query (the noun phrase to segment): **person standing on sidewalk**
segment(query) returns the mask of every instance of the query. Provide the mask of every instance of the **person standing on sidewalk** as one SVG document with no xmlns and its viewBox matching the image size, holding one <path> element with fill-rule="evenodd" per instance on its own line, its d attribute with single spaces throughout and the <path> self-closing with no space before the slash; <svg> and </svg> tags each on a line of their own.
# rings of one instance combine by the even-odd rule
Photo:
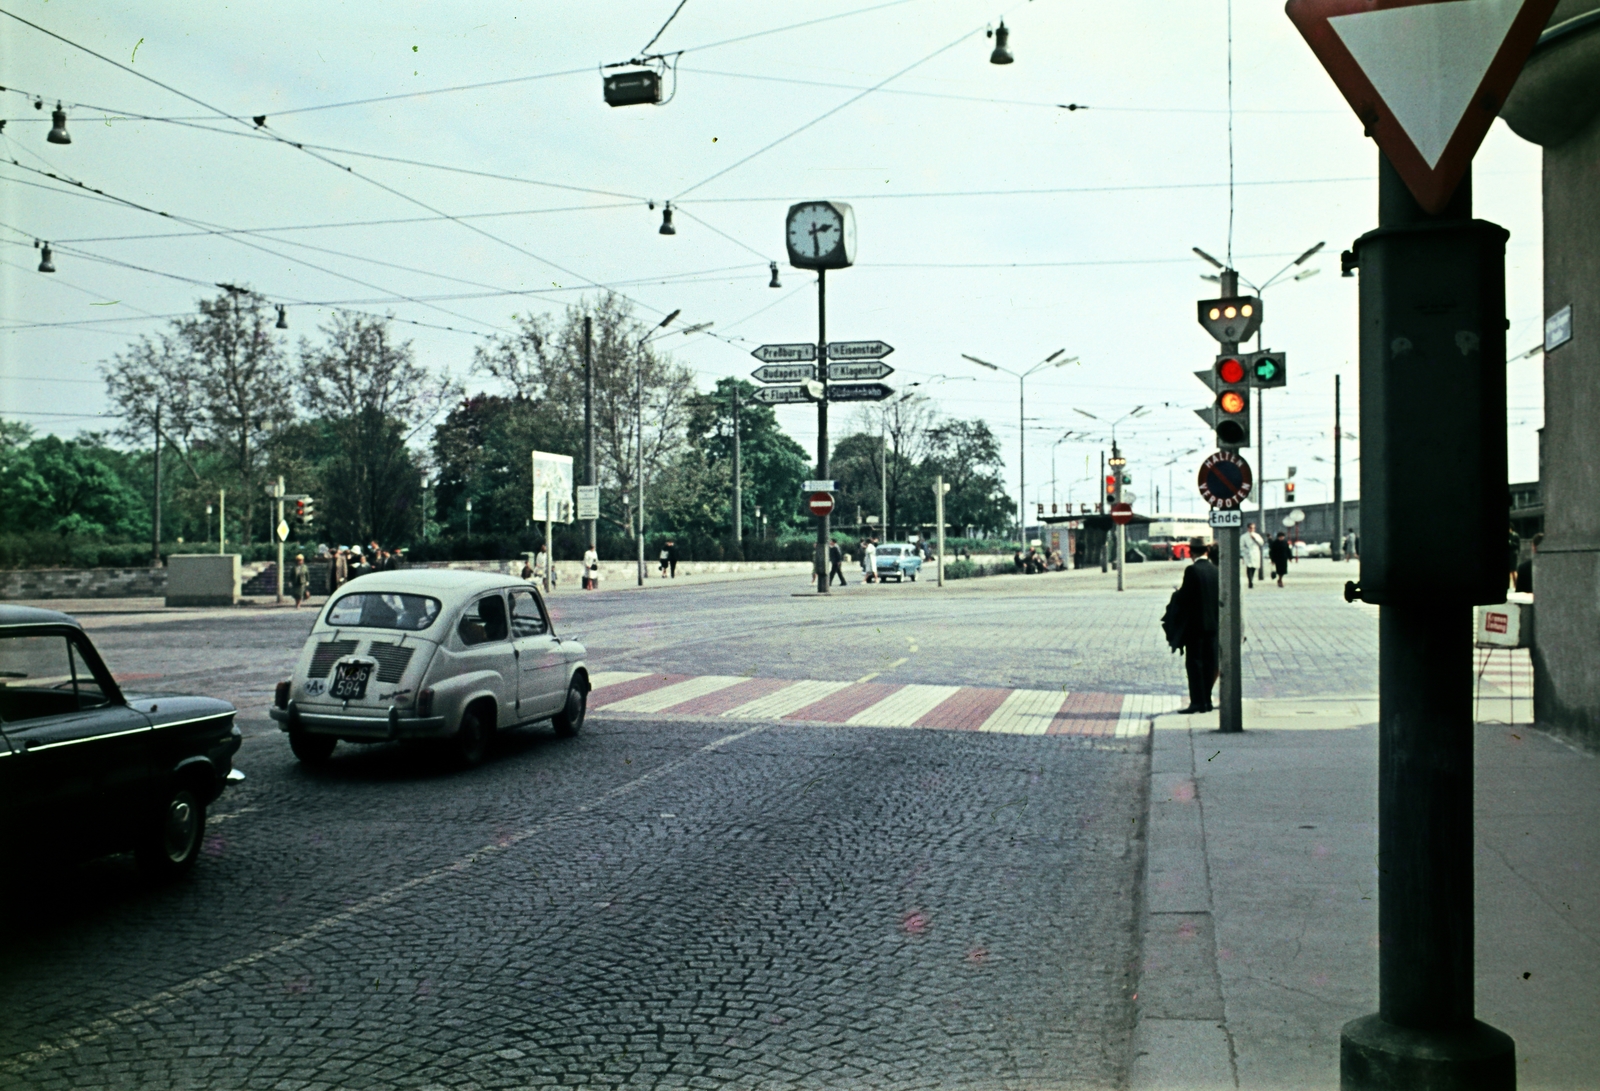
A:
<svg viewBox="0 0 1600 1091">
<path fill-rule="evenodd" d="M 584 590 L 593 590 L 597 588 L 598 578 L 598 557 L 596 551 L 591 547 L 585 550 L 582 561 L 584 574 L 582 584 Z"/>
<path fill-rule="evenodd" d="M 663 571 L 664 575 L 670 568 L 670 578 L 676 578 L 676 568 L 679 558 L 678 550 L 673 539 L 668 539 L 663 554 Z"/>
<path fill-rule="evenodd" d="M 1212 688 L 1218 675 L 1219 575 L 1216 565 L 1218 547 L 1214 543 L 1207 547 L 1203 540 L 1197 538 L 1191 541 L 1191 553 L 1197 557 L 1185 570 L 1179 593 L 1181 597 L 1186 671 L 1190 698 L 1189 706 L 1178 711 L 1185 714 L 1208 712 L 1214 709 L 1211 697 Z"/>
<path fill-rule="evenodd" d="M 1284 587 L 1283 579 L 1286 574 L 1291 554 L 1291 549 L 1285 532 L 1280 531 L 1274 539 L 1269 543 L 1269 555 L 1272 562 L 1274 576 L 1278 587 Z"/>
<path fill-rule="evenodd" d="M 306 564 L 304 554 L 296 554 L 294 567 L 291 571 L 295 600 L 295 607 L 299 608 L 310 597 L 310 570 Z"/>
<path fill-rule="evenodd" d="M 1263 562 L 1265 542 L 1257 529 L 1256 523 L 1252 522 L 1248 526 L 1244 541 L 1244 553 L 1248 586 L 1252 589 L 1255 575 L 1259 572 L 1265 580 L 1266 574 Z"/>
<path fill-rule="evenodd" d="M 862 562 L 865 582 L 870 583 L 876 582 L 876 543 L 874 539 L 868 538 L 864 544 Z"/>
<path fill-rule="evenodd" d="M 839 544 L 835 541 L 829 541 L 828 554 L 830 565 L 828 586 L 832 586 L 833 578 L 837 577 L 841 586 L 848 586 L 842 571 L 843 553 Z"/>
</svg>

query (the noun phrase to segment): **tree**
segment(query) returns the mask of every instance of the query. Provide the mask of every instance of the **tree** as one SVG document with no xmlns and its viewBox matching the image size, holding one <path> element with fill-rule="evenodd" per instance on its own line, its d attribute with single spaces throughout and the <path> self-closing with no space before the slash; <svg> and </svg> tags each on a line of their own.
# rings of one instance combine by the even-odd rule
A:
<svg viewBox="0 0 1600 1091">
<path fill-rule="evenodd" d="M 93 437 L 68 440 L 49 435 L 30 440 L 24 447 L 17 442 L 23 436 L 13 432 L 5 436 L 0 497 L 13 529 L 52 531 L 64 537 L 71 535 L 129 538 L 149 528 L 144 505 L 112 464 L 118 460 Z"/>
<path fill-rule="evenodd" d="M 732 376 L 719 379 L 712 394 L 696 394 L 690 399 L 687 428 L 690 445 L 701 452 L 708 466 L 721 469 L 724 476 L 728 514 L 718 526 L 731 526 L 731 506 L 733 435 L 732 398 L 735 387 L 740 392 L 739 429 L 744 522 L 747 534 L 760 527 L 754 513 L 758 506 L 767 516 L 771 525 L 780 530 L 809 521 L 799 510 L 800 488 L 812 469 L 806 452 L 780 427 L 773 408 L 753 400 L 755 385 Z"/>
<path fill-rule="evenodd" d="M 653 327 L 637 320 L 628 301 L 610 292 L 593 301 L 585 300 L 567 309 L 559 325 L 548 315 L 514 316 L 515 333 L 493 339 L 475 353 L 474 368 L 504 382 L 512 394 L 538 406 L 562 427 L 547 432 L 544 450 L 572 455 L 582 480 L 584 379 L 583 318 L 591 317 L 597 469 L 602 493 L 602 516 L 620 527 L 631 527 L 636 489 L 636 380 L 642 378 L 644 431 L 643 460 L 647 488 L 673 464 L 685 446 L 688 402 L 694 391 L 691 373 L 645 342 Z"/>
<path fill-rule="evenodd" d="M 537 450 L 560 452 L 567 424 L 552 404 L 520 396 L 510 397 L 481 394 L 460 400 L 434 432 L 433 451 L 438 472 L 436 519 L 454 534 L 464 534 L 467 528 L 465 505 L 469 498 L 473 501 L 472 533 L 514 536 L 526 529 L 531 518 L 532 481 L 531 452 Z"/>
<path fill-rule="evenodd" d="M 321 511 L 330 529 L 346 539 L 389 542 L 408 537 L 417 527 L 416 507 L 420 485 L 419 468 L 407 444 L 457 390 L 446 377 L 433 375 L 416 363 L 411 342 L 394 343 L 387 319 L 336 311 L 330 323 L 322 328 L 324 342 L 315 345 L 303 338 L 300 345 L 300 399 L 307 412 L 318 417 L 327 453 L 318 466 L 323 495 Z"/>
<path fill-rule="evenodd" d="M 928 435 L 938 418 L 938 412 L 924 395 L 908 392 L 883 402 L 863 408 L 856 417 L 856 434 L 870 436 L 875 442 L 840 443 L 833 460 L 854 458 L 864 464 L 851 472 L 864 483 L 868 475 L 865 471 L 867 448 L 871 446 L 872 480 L 879 483 L 879 491 L 858 494 L 865 510 L 875 511 L 883 505 L 880 495 L 886 493 L 887 511 L 880 513 L 885 533 L 892 538 L 911 531 L 914 523 L 923 521 L 924 508 L 915 492 L 921 481 L 921 465 L 930 451 Z"/>
<path fill-rule="evenodd" d="M 984 419 L 942 421 L 928 431 L 930 454 L 924 466 L 924 475 L 930 482 L 934 474 L 940 474 L 951 489 L 945 500 L 945 518 L 948 525 L 959 528 L 970 525 L 987 532 L 999 532 L 1008 525 L 1015 506 L 1005 492 L 1001 475 L 1004 465 L 998 442 Z"/>
</svg>

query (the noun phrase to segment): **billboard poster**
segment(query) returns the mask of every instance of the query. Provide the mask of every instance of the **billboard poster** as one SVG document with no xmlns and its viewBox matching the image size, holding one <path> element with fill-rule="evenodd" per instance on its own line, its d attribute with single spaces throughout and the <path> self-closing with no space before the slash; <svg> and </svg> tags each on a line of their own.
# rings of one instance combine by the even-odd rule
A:
<svg viewBox="0 0 1600 1091">
<path fill-rule="evenodd" d="M 532 451 L 532 517 L 535 522 L 544 522 L 547 518 L 555 522 L 568 523 L 573 522 L 573 460 L 572 456 Z"/>
</svg>

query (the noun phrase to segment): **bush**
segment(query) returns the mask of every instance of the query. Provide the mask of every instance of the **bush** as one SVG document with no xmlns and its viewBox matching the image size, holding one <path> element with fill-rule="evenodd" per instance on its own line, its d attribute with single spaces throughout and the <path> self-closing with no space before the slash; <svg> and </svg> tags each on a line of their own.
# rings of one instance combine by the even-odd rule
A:
<svg viewBox="0 0 1600 1091">
<path fill-rule="evenodd" d="M 1014 572 L 1014 566 L 1010 564 L 982 564 L 968 560 L 947 559 L 945 565 L 945 580 L 969 579 Z"/>
</svg>

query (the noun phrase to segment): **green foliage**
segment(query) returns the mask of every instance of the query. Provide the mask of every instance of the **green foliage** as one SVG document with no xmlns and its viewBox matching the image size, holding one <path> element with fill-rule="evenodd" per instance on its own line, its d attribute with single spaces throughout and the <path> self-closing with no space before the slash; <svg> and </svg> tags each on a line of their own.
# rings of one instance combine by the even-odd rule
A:
<svg viewBox="0 0 1600 1091">
<path fill-rule="evenodd" d="M 447 535 L 465 537 L 468 525 L 466 502 L 472 499 L 471 528 L 475 536 L 485 535 L 520 540 L 529 531 L 532 517 L 532 451 L 571 453 L 572 428 L 552 401 L 478 394 L 459 403 L 435 431 L 433 445 L 437 476 L 434 517 Z"/>
<path fill-rule="evenodd" d="M 712 393 L 696 395 L 689 400 L 688 436 L 691 444 L 701 450 L 709 466 L 726 466 L 728 505 L 731 509 L 731 466 L 733 450 L 732 398 L 735 387 L 739 392 L 739 431 L 745 538 L 761 530 L 757 510 L 767 517 L 767 533 L 781 535 L 788 529 L 808 525 L 811 519 L 801 509 L 800 486 L 813 469 L 806 451 L 783 430 L 772 407 L 753 401 L 755 385 L 732 376 L 719 379 Z M 724 525 L 731 524 L 731 516 L 724 516 Z"/>
<path fill-rule="evenodd" d="M 69 536 L 98 540 L 131 537 L 149 531 L 148 509 L 118 471 L 126 467 L 127 457 L 102 445 L 96 436 L 65 440 L 50 434 L 18 445 L 19 434 L 12 433 L 0 453 L 0 502 L 7 513 L 9 529 L 22 532 L 49 531 L 64 539 Z"/>
</svg>

